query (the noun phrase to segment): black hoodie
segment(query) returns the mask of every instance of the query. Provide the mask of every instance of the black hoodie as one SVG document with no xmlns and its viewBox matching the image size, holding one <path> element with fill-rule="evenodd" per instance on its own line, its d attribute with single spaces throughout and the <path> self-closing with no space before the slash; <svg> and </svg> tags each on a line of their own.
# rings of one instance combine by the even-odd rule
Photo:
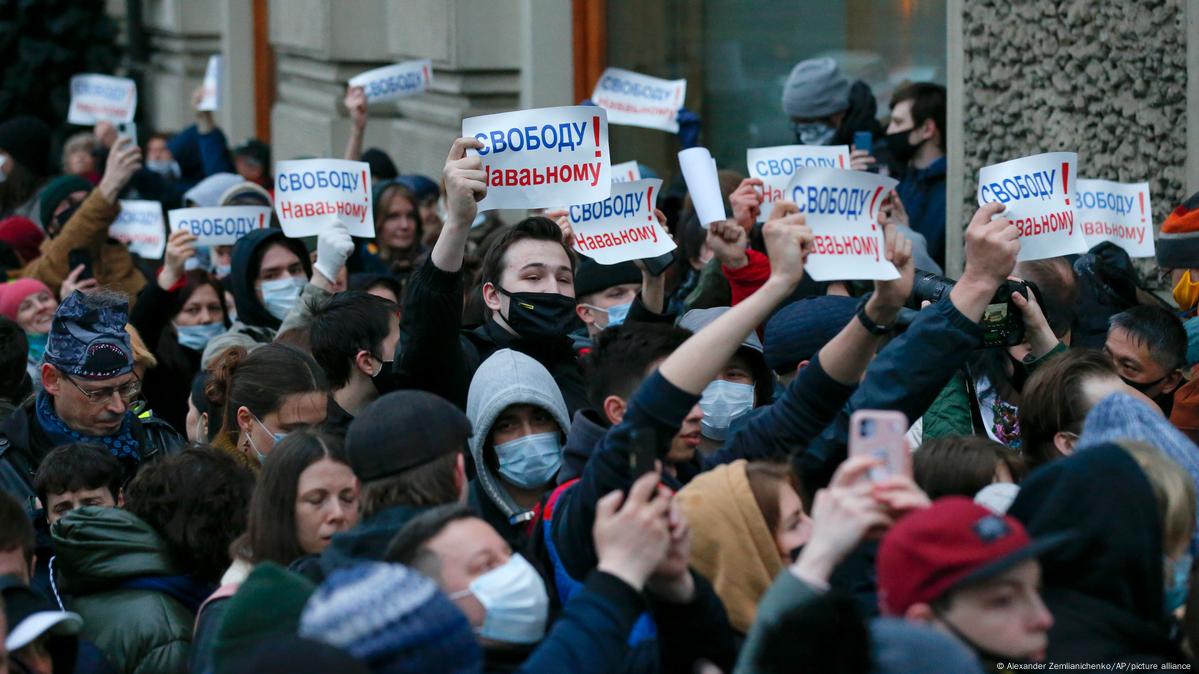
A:
<svg viewBox="0 0 1199 674">
<path fill-rule="evenodd" d="M 233 249 L 231 259 L 231 272 L 226 284 L 234 298 L 238 321 L 248 326 L 263 327 L 277 330 L 282 322 L 268 312 L 258 297 L 255 288 L 261 261 L 269 245 L 279 243 L 288 247 L 299 257 L 307 277 L 311 278 L 312 270 L 308 252 L 303 243 L 296 239 L 287 238 L 279 228 L 266 228 L 252 231 L 238 240 Z"/>
<path fill-rule="evenodd" d="M 1152 486 L 1132 456 L 1115 444 L 1104 444 L 1044 466 L 1026 479 L 1008 513 L 1024 523 L 1033 538 L 1072 530 L 1073 540 L 1042 555 L 1043 597 L 1055 620 L 1049 633 L 1048 662 L 1183 662 L 1176 648 L 1168 641 L 1169 625 L 1164 607 L 1163 544 L 1159 513 Z"/>
</svg>

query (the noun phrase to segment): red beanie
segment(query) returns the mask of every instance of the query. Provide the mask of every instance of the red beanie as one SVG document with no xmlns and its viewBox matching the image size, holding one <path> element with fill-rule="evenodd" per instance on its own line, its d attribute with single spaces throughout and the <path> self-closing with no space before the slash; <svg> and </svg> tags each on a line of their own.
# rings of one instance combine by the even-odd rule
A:
<svg viewBox="0 0 1199 674">
<path fill-rule="evenodd" d="M 44 233 L 34 222 L 27 218 L 20 216 L 13 216 L 0 221 L 0 241 L 6 243 L 17 253 L 23 264 L 27 264 L 40 256 L 40 245 L 45 238 Z"/>
<path fill-rule="evenodd" d="M 0 315 L 15 321 L 20 304 L 29 296 L 42 291 L 51 292 L 45 284 L 38 280 L 30 278 L 22 278 L 0 285 Z"/>
</svg>

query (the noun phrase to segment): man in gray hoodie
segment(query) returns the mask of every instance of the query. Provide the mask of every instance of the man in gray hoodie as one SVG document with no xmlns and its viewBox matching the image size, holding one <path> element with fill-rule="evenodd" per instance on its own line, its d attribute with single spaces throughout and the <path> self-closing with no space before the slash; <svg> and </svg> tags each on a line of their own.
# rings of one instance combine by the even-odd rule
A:
<svg viewBox="0 0 1199 674">
<path fill-rule="evenodd" d="M 515 549 L 522 549 L 529 524 L 534 519 L 543 495 L 556 485 L 555 479 L 562 463 L 562 445 L 570 429 L 570 418 L 562 394 L 548 370 L 536 360 L 518 351 L 502 348 L 481 364 L 472 379 L 468 394 L 467 415 L 475 432 L 469 441 L 476 477 L 469 486 L 468 503 Z"/>
</svg>

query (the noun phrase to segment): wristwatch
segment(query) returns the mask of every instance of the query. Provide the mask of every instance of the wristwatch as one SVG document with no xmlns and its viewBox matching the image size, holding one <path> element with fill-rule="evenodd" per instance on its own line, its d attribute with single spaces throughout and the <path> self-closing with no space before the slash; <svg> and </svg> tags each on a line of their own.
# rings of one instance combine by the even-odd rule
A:
<svg viewBox="0 0 1199 674">
<path fill-rule="evenodd" d="M 856 317 L 866 330 L 872 335 L 881 336 L 889 334 L 893 332 L 895 327 L 894 322 L 890 325 L 880 325 L 874 322 L 868 315 L 865 309 L 868 302 L 874 293 L 871 291 L 862 296 L 856 310 Z"/>
</svg>

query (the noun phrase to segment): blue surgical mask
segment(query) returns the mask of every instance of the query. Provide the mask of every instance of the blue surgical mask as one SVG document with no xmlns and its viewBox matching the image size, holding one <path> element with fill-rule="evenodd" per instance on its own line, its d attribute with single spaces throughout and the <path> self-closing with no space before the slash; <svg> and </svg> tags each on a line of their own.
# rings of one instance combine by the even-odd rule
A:
<svg viewBox="0 0 1199 674">
<path fill-rule="evenodd" d="M 557 473 L 562 463 L 560 433 L 554 432 L 529 435 L 495 446 L 501 476 L 509 482 L 523 489 L 536 489 L 549 483 Z"/>
<path fill-rule="evenodd" d="M 701 431 L 704 436 L 716 440 L 723 440 L 726 432 L 732 421 L 753 409 L 755 394 L 754 386 L 721 380 L 714 380 L 704 389 L 699 405 L 704 415 L 701 421 Z"/>
<path fill-rule="evenodd" d="M 273 440 L 272 448 L 277 445 L 286 437 L 287 433 L 276 433 L 271 431 L 258 417 L 254 416 L 255 420 L 263 430 L 272 436 Z M 250 444 L 260 465 L 264 463 L 267 455 L 259 450 L 254 442 L 253 435 L 249 434 L 249 440 Z"/>
<path fill-rule="evenodd" d="M 1165 579 L 1166 583 L 1164 600 L 1167 613 L 1172 613 L 1185 604 L 1189 591 L 1190 574 L 1193 562 L 1192 554 L 1185 553 L 1176 560 L 1165 557 Z"/>
<path fill-rule="evenodd" d="M 267 311 L 278 320 L 283 321 L 299 300 L 300 292 L 306 282 L 303 278 L 289 276 L 285 278 L 271 281 L 262 281 L 261 286 L 263 298 L 263 304 Z"/>
<path fill-rule="evenodd" d="M 796 122 L 793 127 L 797 141 L 801 144 L 806 145 L 819 145 L 821 146 L 830 144 L 836 132 L 836 128 L 822 122 Z"/>
<path fill-rule="evenodd" d="M 218 264 L 213 265 L 213 272 L 215 276 L 222 279 L 228 277 L 231 272 L 231 265 L 227 264 Z"/>
<path fill-rule="evenodd" d="M 178 344 L 195 351 L 202 351 L 211 339 L 221 334 L 225 329 L 224 322 L 218 321 L 217 322 L 187 326 L 175 326 Z"/>
<path fill-rule="evenodd" d="M 42 362 L 48 339 L 48 333 L 26 333 L 28 349 L 28 357 L 31 362 L 39 364 Z"/>
<path fill-rule="evenodd" d="M 614 305 L 606 309 L 592 304 L 581 305 L 593 311 L 606 313 L 607 317 L 607 321 L 603 328 L 611 327 L 622 324 L 626 319 L 632 304 L 632 302 L 622 304 Z"/>
</svg>

